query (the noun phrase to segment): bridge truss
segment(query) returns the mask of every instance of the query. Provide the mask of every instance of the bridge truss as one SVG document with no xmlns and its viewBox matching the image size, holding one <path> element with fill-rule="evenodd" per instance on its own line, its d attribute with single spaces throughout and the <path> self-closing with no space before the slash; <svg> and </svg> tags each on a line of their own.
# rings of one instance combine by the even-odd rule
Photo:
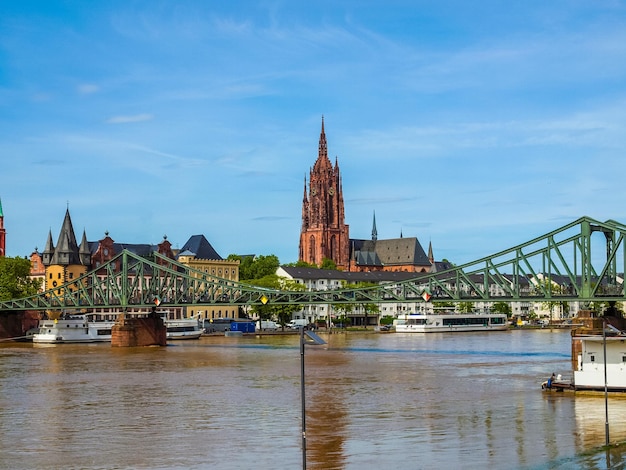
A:
<svg viewBox="0 0 626 470">
<path fill-rule="evenodd" d="M 160 307 L 228 304 L 232 305 L 372 303 L 429 301 L 433 302 L 476 301 L 490 302 L 543 301 L 626 301 L 623 279 L 626 262 L 624 243 L 626 226 L 615 221 L 600 222 L 583 216 L 574 222 L 525 243 L 487 257 L 440 272 L 416 275 L 413 279 L 354 289 L 295 291 L 273 290 L 215 277 L 154 253 L 154 259 L 143 258 L 125 250 L 104 265 L 68 283 L 31 297 L 0 302 L 0 311 L 94 309 L 114 309 L 123 311 L 151 309 L 158 302 Z"/>
</svg>

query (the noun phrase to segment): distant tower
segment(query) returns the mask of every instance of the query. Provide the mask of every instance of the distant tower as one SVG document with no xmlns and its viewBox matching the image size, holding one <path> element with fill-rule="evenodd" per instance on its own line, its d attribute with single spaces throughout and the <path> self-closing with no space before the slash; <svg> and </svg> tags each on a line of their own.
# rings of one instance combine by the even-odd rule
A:
<svg viewBox="0 0 626 470">
<path fill-rule="evenodd" d="M 299 248 L 299 260 L 320 266 L 324 258 L 332 259 L 339 269 L 347 270 L 349 266 L 349 226 L 345 224 L 344 205 L 341 178 L 337 158 L 334 167 L 328 157 L 326 137 L 324 127 L 324 120 L 322 116 L 322 122 L 317 160 L 310 172 L 308 193 L 305 176 L 302 212 L 302 224 Z"/>
<path fill-rule="evenodd" d="M 4 227 L 4 218 L 1 201 L 0 199 L 0 257 L 4 257 L 6 254 L 6 231 Z"/>
<path fill-rule="evenodd" d="M 374 211 L 373 220 L 372 237 L 372 241 L 377 241 L 377 235 L 376 220 L 375 213 Z"/>
</svg>

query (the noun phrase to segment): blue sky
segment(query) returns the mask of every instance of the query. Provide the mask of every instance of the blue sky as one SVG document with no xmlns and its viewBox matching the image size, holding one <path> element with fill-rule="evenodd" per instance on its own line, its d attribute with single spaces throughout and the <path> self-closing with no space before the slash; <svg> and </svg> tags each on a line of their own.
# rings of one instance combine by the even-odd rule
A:
<svg viewBox="0 0 626 470">
<path fill-rule="evenodd" d="M 375 211 L 379 238 L 417 236 L 426 250 L 431 241 L 436 257 L 462 264 L 532 239 L 583 216 L 626 222 L 626 1 L 502 1 L 266 1 L 27 1 L 0 4 L 0 193 L 7 232 L 7 255 L 27 256 L 37 247 L 42 252 L 49 229 L 55 241 L 68 203 L 76 233 L 98 241 L 107 230 L 117 243 L 160 243 L 164 234 L 178 248 L 193 234 L 204 234 L 222 256 L 232 253 L 276 254 L 282 262 L 297 261 L 304 178 L 316 159 L 321 120 L 324 115 L 329 156 L 338 158 L 343 180 L 346 219 L 352 238 L 369 238 Z"/>
</svg>

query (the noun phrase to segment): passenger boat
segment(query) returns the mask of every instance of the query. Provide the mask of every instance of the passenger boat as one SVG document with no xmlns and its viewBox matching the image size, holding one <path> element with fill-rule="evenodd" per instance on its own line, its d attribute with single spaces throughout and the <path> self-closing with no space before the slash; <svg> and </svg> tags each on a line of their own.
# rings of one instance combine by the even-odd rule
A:
<svg viewBox="0 0 626 470">
<path fill-rule="evenodd" d="M 195 318 L 187 318 L 183 319 L 163 319 L 166 326 L 166 336 L 167 340 L 198 339 L 204 333 L 204 329 L 200 327 L 199 321 Z"/>
<path fill-rule="evenodd" d="M 460 314 L 448 313 L 450 314 L 410 314 L 401 316 L 394 321 L 396 333 L 422 333 L 445 332 L 495 331 L 508 330 L 507 318 L 506 314 Z"/>
<path fill-rule="evenodd" d="M 93 319 L 91 315 L 64 315 L 59 318 L 40 321 L 39 328 L 32 336 L 33 343 L 81 343 L 104 342 L 111 342 L 111 331 L 116 321 L 108 320 L 101 321 Z"/>
</svg>

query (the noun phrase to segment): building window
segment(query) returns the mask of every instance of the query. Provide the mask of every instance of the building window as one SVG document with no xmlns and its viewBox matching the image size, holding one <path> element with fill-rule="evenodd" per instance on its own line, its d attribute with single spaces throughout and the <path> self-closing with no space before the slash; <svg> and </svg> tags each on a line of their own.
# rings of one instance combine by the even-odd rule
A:
<svg viewBox="0 0 626 470">
<path fill-rule="evenodd" d="M 592 355 L 590 357 L 590 362 L 595 362 L 595 357 L 596 356 Z"/>
</svg>

